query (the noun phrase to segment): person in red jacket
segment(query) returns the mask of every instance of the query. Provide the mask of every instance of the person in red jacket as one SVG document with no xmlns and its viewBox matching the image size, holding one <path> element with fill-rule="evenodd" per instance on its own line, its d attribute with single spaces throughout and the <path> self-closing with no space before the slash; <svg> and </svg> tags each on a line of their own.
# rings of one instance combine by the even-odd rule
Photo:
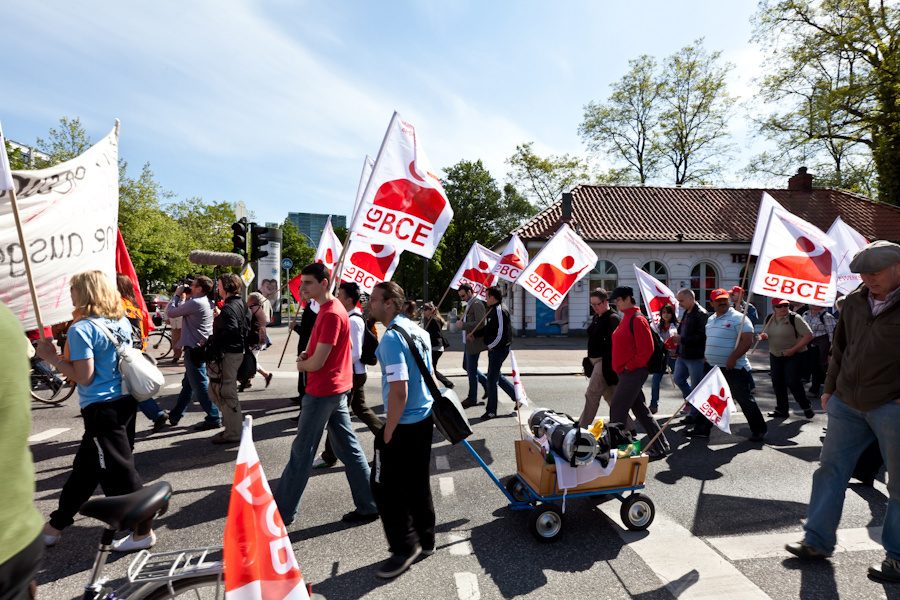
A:
<svg viewBox="0 0 900 600">
<path fill-rule="evenodd" d="M 655 349 L 649 323 L 637 308 L 632 287 L 622 286 L 614 289 L 610 298 L 622 316 L 620 323 L 612 335 L 612 367 L 619 377 L 619 381 L 610 404 L 610 423 L 625 423 L 629 409 L 651 439 L 661 428 L 651 415 L 646 405 L 642 387 L 649 375 L 647 364 Z M 661 434 L 651 448 L 645 448 L 646 453 L 652 458 L 663 457 L 669 448 L 665 435 Z"/>
</svg>

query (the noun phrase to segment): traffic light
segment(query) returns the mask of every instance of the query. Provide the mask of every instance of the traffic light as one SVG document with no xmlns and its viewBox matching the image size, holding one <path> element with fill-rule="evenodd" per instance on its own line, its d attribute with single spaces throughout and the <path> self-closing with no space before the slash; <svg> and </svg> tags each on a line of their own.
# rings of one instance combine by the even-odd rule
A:
<svg viewBox="0 0 900 600">
<path fill-rule="evenodd" d="M 250 244 L 248 250 L 250 255 L 249 260 L 256 261 L 269 255 L 267 251 L 261 249 L 265 246 L 270 242 L 267 236 L 268 231 L 268 227 L 263 226 L 259 226 L 255 223 L 250 223 Z"/>
<path fill-rule="evenodd" d="M 232 238 L 233 246 L 231 252 L 239 255 L 246 260 L 248 259 L 247 239 L 249 226 L 246 218 L 243 218 L 237 222 L 233 223 L 231 227 L 235 233 Z"/>
</svg>

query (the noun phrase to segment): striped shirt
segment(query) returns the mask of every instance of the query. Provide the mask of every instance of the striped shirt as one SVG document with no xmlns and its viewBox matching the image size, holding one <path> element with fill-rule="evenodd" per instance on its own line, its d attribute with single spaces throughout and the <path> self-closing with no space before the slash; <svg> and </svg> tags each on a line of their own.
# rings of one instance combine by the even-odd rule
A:
<svg viewBox="0 0 900 600">
<path fill-rule="evenodd" d="M 807 312 L 805 316 L 808 324 L 814 337 L 819 337 L 827 335 L 830 343 L 833 339 L 833 335 L 837 322 L 834 316 L 822 309 L 817 315 L 813 315 L 811 312 Z"/>
<path fill-rule="evenodd" d="M 725 368 L 728 359 L 734 350 L 737 337 L 737 332 L 740 327 L 743 317 L 741 313 L 730 307 L 722 316 L 718 316 L 714 313 L 710 314 L 706 324 L 706 336 L 705 359 L 708 364 Z M 737 361 L 735 367 L 749 371 L 751 367 L 745 352 Z M 755 330 L 749 320 L 743 320 L 742 333 L 751 333 Z"/>
</svg>

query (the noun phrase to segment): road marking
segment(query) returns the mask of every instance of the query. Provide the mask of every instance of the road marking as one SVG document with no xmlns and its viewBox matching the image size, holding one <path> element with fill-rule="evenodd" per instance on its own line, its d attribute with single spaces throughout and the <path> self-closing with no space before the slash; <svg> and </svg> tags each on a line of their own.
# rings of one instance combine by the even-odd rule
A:
<svg viewBox="0 0 900 600">
<path fill-rule="evenodd" d="M 449 538 L 450 546 L 449 550 L 451 555 L 457 555 L 462 556 L 471 555 L 473 551 L 470 541 L 461 535 L 450 533 Z"/>
<path fill-rule="evenodd" d="M 182 387 L 182 382 L 177 382 L 179 383 L 173 383 L 165 385 L 162 389 L 166 390 L 179 388 Z"/>
<path fill-rule="evenodd" d="M 436 468 L 439 470 L 450 470 L 449 460 L 447 456 L 441 456 L 436 456 L 435 460 Z"/>
<path fill-rule="evenodd" d="M 453 477 L 439 477 L 439 483 L 442 496 L 446 496 L 454 494 L 455 489 Z"/>
<path fill-rule="evenodd" d="M 715 548 L 730 560 L 735 561 L 762 558 L 787 558 L 791 556 L 784 548 L 785 544 L 803 539 L 803 532 L 784 533 L 706 538 L 706 542 Z M 882 527 L 844 529 L 837 532 L 838 541 L 834 553 L 867 550 L 882 550 L 881 539 Z"/>
<path fill-rule="evenodd" d="M 459 600 L 480 600 L 481 596 L 478 584 L 477 577 L 474 573 L 466 572 L 454 573 Z"/>
<path fill-rule="evenodd" d="M 29 442 L 38 442 L 46 440 L 65 432 L 71 428 L 53 428 L 55 429 L 50 429 L 43 432 L 32 435 L 26 440 Z"/>
<path fill-rule="evenodd" d="M 603 504 L 600 508 L 617 528 L 620 536 L 679 600 L 710 600 L 722 598 L 722 590 L 728 590 L 728 600 L 772 600 L 761 589 L 708 545 L 684 527 L 658 512 L 648 530 L 643 532 L 634 532 L 620 528 L 619 505 L 617 501 Z"/>
</svg>

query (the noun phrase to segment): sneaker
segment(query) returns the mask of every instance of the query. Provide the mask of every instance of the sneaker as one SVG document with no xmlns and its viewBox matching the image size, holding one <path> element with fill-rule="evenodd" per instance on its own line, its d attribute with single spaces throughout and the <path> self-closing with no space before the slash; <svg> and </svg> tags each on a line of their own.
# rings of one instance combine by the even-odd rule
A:
<svg viewBox="0 0 900 600">
<path fill-rule="evenodd" d="M 379 517 L 379 513 L 377 512 L 370 514 L 363 514 L 354 509 L 354 510 L 342 516 L 341 521 L 348 523 L 366 523 L 376 521 Z"/>
<path fill-rule="evenodd" d="M 169 423 L 173 426 L 177 426 L 180 421 L 182 417 L 180 416 L 173 416 L 170 412 L 168 415 L 167 414 Z"/>
<path fill-rule="evenodd" d="M 887 558 L 879 565 L 875 565 L 868 568 L 868 576 L 878 581 L 893 583 L 900 583 L 900 561 L 891 558 Z"/>
<path fill-rule="evenodd" d="M 705 439 L 709 439 L 709 433 L 703 432 L 695 429 L 691 429 L 683 433 L 687 438 Z"/>
<path fill-rule="evenodd" d="M 813 548 L 811 545 L 804 541 L 786 544 L 785 549 L 796 557 L 803 559 L 824 559 L 830 557 L 830 555 L 819 551 Z"/>
<path fill-rule="evenodd" d="M 381 565 L 376 572 L 376 576 L 383 579 L 391 579 L 403 573 L 421 553 L 421 547 L 416 545 L 411 556 L 404 556 L 395 554 Z"/>
<path fill-rule="evenodd" d="M 46 547 L 50 547 L 55 546 L 58 542 L 61 536 L 61 531 L 56 530 L 49 525 L 49 523 L 46 523 L 43 530 L 42 535 L 43 540 Z M 56 531 L 56 533 L 47 533 L 48 530 Z"/>
<path fill-rule="evenodd" d="M 804 415 L 807 419 L 811 419 L 815 417 L 815 412 L 810 408 L 808 409 L 804 410 Z"/>
<path fill-rule="evenodd" d="M 316 469 L 323 468 L 328 468 L 332 467 L 335 463 L 330 463 L 324 460 L 321 454 L 317 455 L 312 464 L 312 468 Z"/>
<path fill-rule="evenodd" d="M 152 431 L 152 433 L 158 433 L 167 425 L 168 421 L 168 414 L 165 410 L 155 419 Z"/>
<path fill-rule="evenodd" d="M 480 418 L 481 421 L 484 421 L 492 419 L 496 417 L 496 414 L 492 412 L 485 412 Z"/>
<path fill-rule="evenodd" d="M 149 536 L 140 540 L 134 540 L 133 533 L 124 538 L 114 541 L 112 545 L 111 550 L 115 552 L 131 552 L 131 551 L 147 549 L 155 545 L 157 539 L 155 533 L 151 531 Z"/>
<path fill-rule="evenodd" d="M 218 429 L 222 426 L 220 422 L 212 422 L 204 420 L 193 427 L 193 431 L 204 431 Z"/>
</svg>

